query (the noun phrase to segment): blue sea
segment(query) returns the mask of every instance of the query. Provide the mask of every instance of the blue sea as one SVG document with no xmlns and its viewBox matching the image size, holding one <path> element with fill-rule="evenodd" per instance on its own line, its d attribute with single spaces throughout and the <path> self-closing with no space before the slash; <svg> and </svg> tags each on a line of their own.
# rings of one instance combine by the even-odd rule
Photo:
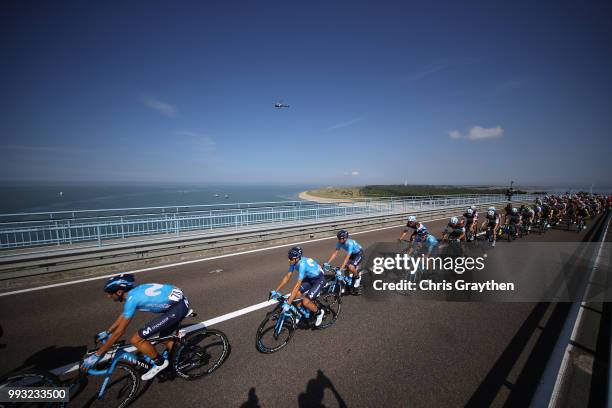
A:
<svg viewBox="0 0 612 408">
<path fill-rule="evenodd" d="M 285 201 L 298 200 L 298 193 L 316 187 L 311 185 L 295 186 L 271 185 L 241 185 L 237 184 L 213 185 L 178 183 L 101 183 L 21 183 L 5 184 L 0 186 L 0 214 L 23 212 L 35 212 L 104 209 L 203 205 L 271 201 Z"/>
</svg>

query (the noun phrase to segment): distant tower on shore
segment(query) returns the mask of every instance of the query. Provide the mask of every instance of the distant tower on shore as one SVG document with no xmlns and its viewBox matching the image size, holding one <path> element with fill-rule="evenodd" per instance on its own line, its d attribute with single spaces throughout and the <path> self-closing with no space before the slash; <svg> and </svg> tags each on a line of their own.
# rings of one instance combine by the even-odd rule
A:
<svg viewBox="0 0 612 408">
<path fill-rule="evenodd" d="M 407 179 L 404 181 L 404 185 L 406 188 L 408 184 Z"/>
</svg>

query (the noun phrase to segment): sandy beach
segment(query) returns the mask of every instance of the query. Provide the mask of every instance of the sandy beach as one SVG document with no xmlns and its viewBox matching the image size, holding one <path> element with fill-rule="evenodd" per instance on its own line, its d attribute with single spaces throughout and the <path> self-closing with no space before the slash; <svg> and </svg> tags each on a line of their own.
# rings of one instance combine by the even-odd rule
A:
<svg viewBox="0 0 612 408">
<path fill-rule="evenodd" d="M 302 200 L 311 201 L 322 203 L 326 203 L 339 202 L 348 201 L 350 200 L 344 199 L 338 199 L 324 198 L 315 196 L 308 194 L 308 190 L 303 192 L 299 193 L 298 197 Z"/>
</svg>

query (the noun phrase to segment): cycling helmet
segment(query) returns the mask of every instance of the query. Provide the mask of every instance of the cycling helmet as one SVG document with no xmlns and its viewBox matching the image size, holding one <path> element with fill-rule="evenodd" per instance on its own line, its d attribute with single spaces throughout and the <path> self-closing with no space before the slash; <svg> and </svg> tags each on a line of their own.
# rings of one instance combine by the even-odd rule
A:
<svg viewBox="0 0 612 408">
<path fill-rule="evenodd" d="M 450 219 L 450 223 L 453 224 L 453 225 L 458 223 L 459 221 L 458 217 L 455 216 Z"/>
<path fill-rule="evenodd" d="M 337 234 L 337 238 L 340 240 L 341 239 L 348 239 L 349 235 L 348 231 L 344 230 L 340 230 Z"/>
<path fill-rule="evenodd" d="M 514 207 L 513 209 L 512 207 L 512 213 L 518 213 L 518 209 Z"/>
<path fill-rule="evenodd" d="M 120 274 L 122 275 L 114 276 L 108 279 L 104 287 L 104 291 L 110 294 L 115 293 L 121 289 L 125 291 L 133 288 L 134 286 L 135 278 L 133 274 Z"/>
<path fill-rule="evenodd" d="M 409 215 L 407 221 L 410 222 L 415 222 L 417 221 L 416 216 L 412 215 Z"/>
<path fill-rule="evenodd" d="M 472 208 L 468 208 L 467 210 L 467 214 L 471 216 L 472 214 L 473 216 L 474 210 Z"/>
<path fill-rule="evenodd" d="M 476 210 L 476 207 L 474 205 L 470 205 L 472 206 L 468 207 L 474 211 Z"/>
<path fill-rule="evenodd" d="M 490 209 L 489 209 L 487 213 L 488 215 L 492 217 L 493 215 L 494 217 L 495 211 L 491 209 Z"/>
<path fill-rule="evenodd" d="M 301 258 L 303 253 L 303 251 L 301 247 L 296 246 L 296 247 L 291 248 L 288 253 L 288 259 Z"/>
<path fill-rule="evenodd" d="M 495 207 L 491 206 L 488 208 L 488 211 L 495 211 Z"/>
</svg>

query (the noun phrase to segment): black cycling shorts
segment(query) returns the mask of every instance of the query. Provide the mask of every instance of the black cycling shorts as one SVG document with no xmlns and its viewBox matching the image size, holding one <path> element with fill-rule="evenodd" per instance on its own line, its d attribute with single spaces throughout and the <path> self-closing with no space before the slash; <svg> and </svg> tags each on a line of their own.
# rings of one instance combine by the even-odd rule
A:
<svg viewBox="0 0 612 408">
<path fill-rule="evenodd" d="M 145 326 L 138 330 L 139 337 L 143 339 L 147 339 L 155 334 L 159 333 L 161 337 L 167 336 L 173 334 L 179 327 L 180 322 L 185 318 L 189 310 L 187 298 L 184 298 L 172 306 L 167 311 L 148 322 Z"/>
<path fill-rule="evenodd" d="M 301 285 L 299 291 L 310 300 L 314 300 L 318 296 L 325 284 L 325 278 L 322 272 L 318 277 L 309 279 L 308 278 L 303 280 Z"/>
<path fill-rule="evenodd" d="M 348 264 L 352 264 L 356 269 L 362 261 L 363 257 L 363 251 L 359 251 L 359 252 L 351 254 L 349 258 Z"/>
</svg>

